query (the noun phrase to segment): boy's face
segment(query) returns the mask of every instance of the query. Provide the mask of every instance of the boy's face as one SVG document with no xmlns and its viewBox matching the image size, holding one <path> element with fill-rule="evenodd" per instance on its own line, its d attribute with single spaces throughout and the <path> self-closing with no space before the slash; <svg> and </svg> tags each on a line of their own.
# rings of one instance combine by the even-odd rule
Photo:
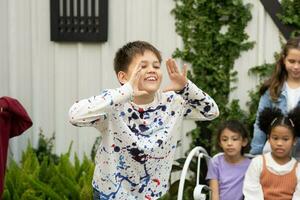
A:
<svg viewBox="0 0 300 200">
<path fill-rule="evenodd" d="M 127 82 L 131 76 L 132 72 L 138 64 L 139 65 L 140 65 L 142 69 L 140 73 L 140 77 L 138 82 L 138 86 L 139 90 L 147 91 L 150 94 L 154 94 L 159 88 L 162 80 L 162 76 L 161 65 L 158 59 L 154 53 L 150 51 L 146 50 L 143 55 L 137 54 L 133 59 L 128 68 L 128 70 L 125 74 L 126 81 L 124 82 Z"/>
</svg>

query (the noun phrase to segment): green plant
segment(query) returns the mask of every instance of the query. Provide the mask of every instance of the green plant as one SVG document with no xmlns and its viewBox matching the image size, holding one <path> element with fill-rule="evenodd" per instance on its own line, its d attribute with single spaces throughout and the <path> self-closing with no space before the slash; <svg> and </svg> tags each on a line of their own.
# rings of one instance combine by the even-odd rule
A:
<svg viewBox="0 0 300 200">
<path fill-rule="evenodd" d="M 38 147 L 36 150 L 29 144 L 26 150 L 23 154 L 20 165 L 13 160 L 11 160 L 5 178 L 5 188 L 3 196 L 3 200 L 36 199 L 51 199 L 55 200 L 78 199 L 93 199 L 91 182 L 94 169 L 94 165 L 92 161 L 85 156 L 81 164 L 76 154 L 75 153 L 74 164 L 70 161 L 70 156 L 71 144 L 68 152 L 59 156 L 54 155 L 51 152 L 53 145 L 54 137 L 47 139 L 41 134 L 40 135 Z"/>
<path fill-rule="evenodd" d="M 248 76 L 254 76 L 259 78 L 259 83 L 256 87 L 256 88 L 250 91 L 249 90 L 249 95 L 250 99 L 247 103 L 247 104 L 249 111 L 248 118 L 249 124 L 254 124 L 256 119 L 256 115 L 257 109 L 259 103 L 260 97 L 259 90 L 266 78 L 270 77 L 270 76 L 272 72 L 275 67 L 275 63 L 267 64 L 268 63 L 259 66 L 256 66 L 250 69 L 248 74 L 250 75 Z M 253 134 L 253 126 L 250 126 L 249 129 L 249 133 Z"/>
<path fill-rule="evenodd" d="M 191 64 L 192 70 L 188 75 L 191 80 L 198 86 L 214 98 L 220 109 L 220 116 L 215 120 L 208 122 L 196 122 L 197 128 L 190 132 L 193 141 L 191 148 L 195 146 L 202 146 L 211 154 L 215 153 L 213 139 L 216 127 L 223 121 L 230 119 L 239 119 L 248 125 L 247 113 L 241 110 L 237 100 L 229 101 L 229 94 L 234 88 L 230 85 L 237 80 L 237 72 L 233 69 L 235 60 L 240 56 L 241 52 L 253 48 L 253 42 L 248 42 L 248 36 L 245 32 L 245 28 L 251 19 L 251 4 L 244 4 L 242 0 L 175 0 L 176 6 L 172 12 L 175 17 L 176 32 L 180 35 L 183 41 L 183 49 L 176 49 L 174 56 L 179 58 Z M 193 161 L 191 165 L 191 172 L 195 174 L 187 182 L 184 193 L 187 195 L 183 199 L 190 199 L 194 186 L 196 169 L 192 167 L 197 162 Z M 170 192 L 162 199 L 173 199 L 175 194 L 172 194 L 172 190 L 175 190 L 177 182 L 171 185 Z M 179 159 L 177 164 L 173 166 L 173 170 L 182 168 L 184 159 Z M 205 174 L 201 174 L 201 181 L 204 181 Z"/>
<path fill-rule="evenodd" d="M 182 50 L 176 49 L 174 56 L 182 59 L 192 65 L 192 71 L 188 77 L 199 87 L 210 94 L 216 101 L 220 109 L 221 114 L 219 118 L 210 122 L 197 122 L 197 128 L 191 132 L 194 143 L 193 145 L 199 145 L 203 146 L 210 151 L 211 145 L 211 137 L 216 126 L 223 120 L 231 116 L 230 107 L 235 107 L 239 105 L 237 104 L 231 106 L 228 98 L 230 93 L 234 88 L 231 87 L 231 83 L 237 80 L 237 73 L 233 69 L 235 60 L 240 56 L 241 52 L 252 48 L 253 42 L 247 42 L 248 36 L 244 30 L 251 17 L 250 6 L 249 4 L 244 5 L 241 0 L 175 0 L 176 6 L 173 12 L 175 19 L 176 31 L 182 38 L 184 46 Z M 242 115 L 245 113 L 239 113 Z"/>
<path fill-rule="evenodd" d="M 296 28 L 296 29 L 292 34 L 292 36 L 299 35 L 300 33 L 300 1 L 298 0 L 282 0 L 281 2 L 282 10 L 282 14 L 277 14 L 278 18 L 285 24 L 290 25 Z"/>
<path fill-rule="evenodd" d="M 176 30 L 182 37 L 184 44 L 183 50 L 176 49 L 174 55 L 192 64 L 192 73 L 189 74 L 189 78 L 199 86 L 209 93 L 216 101 L 219 106 L 221 114 L 219 118 L 211 122 L 197 122 L 197 128 L 191 131 L 193 142 L 192 147 L 195 145 L 201 145 L 208 149 L 212 155 L 215 149 L 210 149 L 210 145 L 215 143 L 211 141 L 213 133 L 213 129 L 222 121 L 233 118 L 238 119 L 245 123 L 248 127 L 249 133 L 253 133 L 253 125 L 255 121 L 257 109 L 260 97 L 259 89 L 264 80 L 269 77 L 275 66 L 275 62 L 270 64 L 266 63 L 260 66 L 256 66 L 249 70 L 249 75 L 258 77 L 260 81 L 256 88 L 249 92 L 250 101 L 246 102 L 249 110 L 246 112 L 241 110 L 237 100 L 228 101 L 228 95 L 235 88 L 230 88 L 230 84 L 236 80 L 236 72 L 233 71 L 233 64 L 235 59 L 239 56 L 241 52 L 252 47 L 253 43 L 248 42 L 244 42 L 248 37 L 244 32 L 245 26 L 251 17 L 250 12 L 250 4 L 243 5 L 241 0 L 231 0 L 221 1 L 215 0 L 211 1 L 205 0 L 176 0 L 176 7 L 173 11 L 176 19 Z M 297 27 L 293 35 L 299 34 L 300 24 L 300 1 L 282 0 L 283 13 L 277 16 L 285 23 Z M 191 170 L 194 174 L 188 182 L 185 192 L 188 196 L 183 199 L 188 199 L 192 193 L 194 185 L 190 183 L 195 182 L 195 170 L 191 165 Z M 176 181 L 171 187 L 170 192 L 162 199 L 173 199 L 172 195 L 177 195 L 171 192 L 179 187 Z M 182 169 L 183 163 L 185 159 L 178 159 L 178 163 L 173 166 L 174 171 Z M 275 59 L 277 59 L 279 53 L 275 54 Z M 201 177 L 206 176 L 203 173 Z"/>
<path fill-rule="evenodd" d="M 36 149 L 33 149 L 36 154 L 38 159 L 40 163 L 43 161 L 44 157 L 46 157 L 51 161 L 57 164 L 59 161 L 59 157 L 56 155 L 52 153 L 53 147 L 54 146 L 53 143 L 55 140 L 55 133 L 53 133 L 53 134 L 50 138 L 46 138 L 43 133 L 43 131 L 41 128 L 39 131 L 39 136 L 38 145 Z"/>
</svg>

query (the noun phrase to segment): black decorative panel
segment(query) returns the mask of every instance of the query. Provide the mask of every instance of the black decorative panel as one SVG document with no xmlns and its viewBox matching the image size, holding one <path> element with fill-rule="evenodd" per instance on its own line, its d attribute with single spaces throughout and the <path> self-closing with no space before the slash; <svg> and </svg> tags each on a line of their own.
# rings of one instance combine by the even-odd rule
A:
<svg viewBox="0 0 300 200">
<path fill-rule="evenodd" d="M 50 0 L 51 26 L 51 41 L 77 41 L 98 42 L 102 42 L 107 41 L 108 21 L 108 0 Z"/>
</svg>

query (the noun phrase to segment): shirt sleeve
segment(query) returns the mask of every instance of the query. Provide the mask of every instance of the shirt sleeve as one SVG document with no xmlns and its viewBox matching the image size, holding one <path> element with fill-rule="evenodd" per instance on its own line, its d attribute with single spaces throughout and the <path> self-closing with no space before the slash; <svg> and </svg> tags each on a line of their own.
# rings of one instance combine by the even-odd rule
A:
<svg viewBox="0 0 300 200">
<path fill-rule="evenodd" d="M 0 100 L 0 110 L 1 112 L 5 112 L 9 114 L 11 118 L 11 127 L 9 135 L 10 138 L 17 136 L 21 134 L 25 131 L 32 126 L 32 121 L 25 109 L 18 100 L 10 97 L 5 96 L 7 97 L 1 97 Z"/>
<path fill-rule="evenodd" d="M 215 158 L 210 159 L 208 166 L 208 170 L 206 178 L 206 180 L 210 180 L 214 179 L 215 180 L 219 180 L 219 173 L 218 168 L 219 164 L 217 162 L 217 157 Z"/>
<path fill-rule="evenodd" d="M 294 194 L 293 193 L 293 197 L 292 200 L 299 200 L 300 198 L 300 167 L 299 162 L 296 170 L 297 182 L 297 183 Z"/>
<path fill-rule="evenodd" d="M 117 104 L 130 100 L 131 96 L 133 95 L 133 91 L 132 87 L 128 82 L 119 88 L 108 90 L 103 91 L 100 95 L 91 97 L 87 99 L 80 100 L 72 105 L 69 111 L 69 122 L 75 126 L 96 126 L 100 123 L 107 119 L 107 114 L 113 110 Z"/>
<path fill-rule="evenodd" d="M 177 93 L 181 95 L 185 101 L 185 105 L 184 116 L 186 119 L 201 120 L 201 121 L 206 120 L 211 120 L 219 116 L 219 110 L 217 105 L 213 99 L 206 93 L 201 90 L 195 84 L 190 81 L 189 80 L 187 84 L 184 88 L 184 89 Z"/>
<path fill-rule="evenodd" d="M 262 156 L 258 156 L 254 158 L 253 158 L 251 162 L 245 175 L 244 183 L 243 188 L 243 192 L 245 199 L 246 200 L 254 200 L 252 199 L 259 200 L 264 200 L 262 187 L 260 183 L 260 177 L 262 170 L 263 161 Z"/>
<path fill-rule="evenodd" d="M 264 108 L 273 106 L 272 105 L 272 103 L 269 97 L 269 92 L 267 91 L 260 99 L 258 109 L 256 115 L 256 120 L 254 125 L 253 136 L 251 143 L 251 147 L 250 154 L 254 155 L 261 154 L 262 154 L 263 148 L 266 141 L 266 134 L 259 128 L 258 123 L 259 114 Z"/>
</svg>

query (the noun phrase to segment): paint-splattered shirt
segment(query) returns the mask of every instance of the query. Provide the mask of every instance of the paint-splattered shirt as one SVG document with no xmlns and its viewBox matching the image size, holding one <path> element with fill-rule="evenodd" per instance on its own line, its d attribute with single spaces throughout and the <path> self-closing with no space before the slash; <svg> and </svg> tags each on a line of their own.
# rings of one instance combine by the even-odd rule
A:
<svg viewBox="0 0 300 200">
<path fill-rule="evenodd" d="M 196 120 L 211 120 L 218 116 L 219 112 L 218 107 L 212 98 L 189 81 L 183 90 L 177 93 L 173 92 L 157 92 L 155 99 L 152 103 L 145 105 L 136 105 L 129 100 L 133 94 L 132 86 L 128 83 L 116 89 L 106 90 L 99 95 L 75 103 L 70 109 L 69 114 L 71 123 L 76 126 L 95 126 L 102 134 L 102 140 L 95 159 L 96 163 L 93 180 L 93 187 L 100 192 L 100 199 L 116 199 L 120 200 L 143 199 L 152 200 L 161 197 L 168 189 L 168 183 L 177 142 L 180 138 L 180 128 L 184 117 L 185 118 Z"/>
</svg>

